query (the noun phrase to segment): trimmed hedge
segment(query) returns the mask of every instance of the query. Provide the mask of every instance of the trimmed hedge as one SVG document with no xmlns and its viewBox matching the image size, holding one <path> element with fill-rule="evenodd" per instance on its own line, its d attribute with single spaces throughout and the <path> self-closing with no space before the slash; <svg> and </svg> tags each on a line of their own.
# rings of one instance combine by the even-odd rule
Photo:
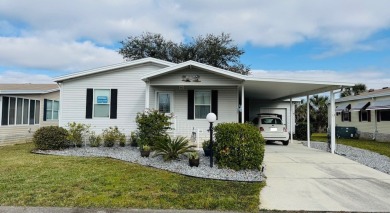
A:
<svg viewBox="0 0 390 213">
<path fill-rule="evenodd" d="M 264 155 L 264 149 L 265 141 L 262 137 L 258 129 L 254 126 L 247 123 L 244 124 L 240 123 L 224 123 L 216 125 L 215 130 L 215 134 L 216 142 L 213 148 L 217 162 L 219 167 L 226 168 L 230 168 L 236 170 L 254 169 L 261 170 L 261 166 L 263 161 Z"/>
<path fill-rule="evenodd" d="M 295 126 L 295 139 L 302 140 L 307 140 L 307 123 L 300 123 Z M 313 127 L 312 123 L 310 126 L 310 136 L 312 135 Z"/>
<path fill-rule="evenodd" d="M 49 150 L 51 149 L 56 150 L 66 148 L 70 145 L 69 144 L 67 140 L 68 132 L 67 130 L 61 127 L 55 126 L 49 126 L 45 127 L 40 128 L 34 133 L 33 138 L 33 142 L 35 145 L 36 149 L 45 150 Z"/>
</svg>

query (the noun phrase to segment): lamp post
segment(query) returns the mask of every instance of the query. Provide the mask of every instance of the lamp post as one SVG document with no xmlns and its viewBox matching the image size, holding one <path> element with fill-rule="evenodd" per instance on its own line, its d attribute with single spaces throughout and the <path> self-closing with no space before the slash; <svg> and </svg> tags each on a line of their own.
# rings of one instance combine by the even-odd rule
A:
<svg viewBox="0 0 390 213">
<path fill-rule="evenodd" d="M 210 143 L 209 147 L 210 151 L 210 167 L 213 167 L 213 123 L 216 121 L 217 117 L 214 113 L 208 113 L 206 117 L 207 120 L 210 124 L 210 129 L 209 127 L 210 135 Z"/>
</svg>

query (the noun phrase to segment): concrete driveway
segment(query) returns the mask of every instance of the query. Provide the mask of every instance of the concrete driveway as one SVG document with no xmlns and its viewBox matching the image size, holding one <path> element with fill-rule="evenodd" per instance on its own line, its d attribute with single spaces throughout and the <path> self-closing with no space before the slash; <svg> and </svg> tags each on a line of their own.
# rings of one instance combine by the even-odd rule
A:
<svg viewBox="0 0 390 213">
<path fill-rule="evenodd" d="M 390 175 L 378 171 L 338 155 L 304 147 L 301 143 L 294 141 L 294 143 L 287 146 L 276 143 L 266 145 L 265 157 L 264 161 L 266 166 L 265 173 L 267 186 L 261 191 L 261 201 L 260 208 L 271 210 L 296 210 L 319 211 L 341 211 L 390 212 Z"/>
</svg>

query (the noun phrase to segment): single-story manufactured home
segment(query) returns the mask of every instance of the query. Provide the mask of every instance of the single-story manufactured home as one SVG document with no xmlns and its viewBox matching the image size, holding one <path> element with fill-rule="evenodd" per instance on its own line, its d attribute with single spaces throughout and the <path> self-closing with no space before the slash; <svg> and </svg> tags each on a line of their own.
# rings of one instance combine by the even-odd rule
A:
<svg viewBox="0 0 390 213">
<path fill-rule="evenodd" d="M 30 140 L 33 134 L 39 127 L 53 125 L 58 125 L 59 105 L 59 88 L 57 84 L 0 84 L 0 118 L 1 122 L 0 129 L 0 145 L 23 143 Z"/>
<path fill-rule="evenodd" d="M 360 138 L 365 139 L 374 140 L 382 142 L 390 142 L 390 87 L 377 90 L 369 90 L 369 91 L 356 96 L 349 96 L 338 99 L 335 101 L 337 106 L 336 111 L 337 118 L 336 119 L 336 125 L 342 127 L 353 127 L 357 128 L 357 131 Z"/>
<path fill-rule="evenodd" d="M 138 112 L 142 112 L 146 109 L 157 109 L 161 112 L 171 113 L 175 115 L 172 121 L 174 130 L 170 134 L 189 137 L 196 131 L 198 139 L 207 138 L 209 124 L 205 118 L 210 111 L 217 115 L 216 123 L 229 122 L 243 122 L 250 121 L 260 113 L 269 112 L 282 114 L 283 121 L 291 135 L 294 133 L 295 122 L 293 98 L 330 91 L 338 89 L 344 85 L 351 86 L 353 85 L 344 83 L 301 80 L 259 78 L 243 75 L 193 61 L 189 61 L 177 64 L 153 58 L 146 58 L 74 73 L 58 77 L 54 80 L 60 86 L 60 107 L 59 126 L 65 126 L 70 122 L 82 123 L 91 125 L 92 130 L 98 133 L 110 126 L 117 126 L 119 130 L 127 134 L 137 129 L 135 119 Z"/>
</svg>

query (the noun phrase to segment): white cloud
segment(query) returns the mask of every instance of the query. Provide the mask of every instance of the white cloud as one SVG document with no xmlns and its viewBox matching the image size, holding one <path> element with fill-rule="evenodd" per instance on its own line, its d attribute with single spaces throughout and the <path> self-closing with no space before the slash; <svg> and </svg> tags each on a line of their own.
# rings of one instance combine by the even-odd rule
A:
<svg viewBox="0 0 390 213">
<path fill-rule="evenodd" d="M 277 70 L 252 70 L 252 75 L 257 77 L 266 78 L 289 79 L 311 80 L 316 81 L 342 82 L 349 83 L 362 83 L 366 85 L 368 90 L 369 88 L 378 89 L 390 86 L 390 77 L 387 72 L 383 71 L 367 70 L 363 71 L 345 72 L 340 72 L 329 70 L 299 70 L 295 71 Z"/>
<path fill-rule="evenodd" d="M 40 74 L 33 74 L 24 72 L 12 71 L 6 71 L 1 73 L 0 74 L 0 83 L 54 83 L 52 79 L 52 77 L 46 75 Z"/>
<path fill-rule="evenodd" d="M 30 38 L 0 37 L 0 64 L 4 66 L 20 66 L 26 68 L 33 68 L 37 69 L 77 71 L 81 69 L 85 69 L 116 63 L 123 61 L 122 57 L 114 50 L 98 47 L 90 42 L 70 42 L 54 41 L 44 38 L 28 37 Z"/>
</svg>

